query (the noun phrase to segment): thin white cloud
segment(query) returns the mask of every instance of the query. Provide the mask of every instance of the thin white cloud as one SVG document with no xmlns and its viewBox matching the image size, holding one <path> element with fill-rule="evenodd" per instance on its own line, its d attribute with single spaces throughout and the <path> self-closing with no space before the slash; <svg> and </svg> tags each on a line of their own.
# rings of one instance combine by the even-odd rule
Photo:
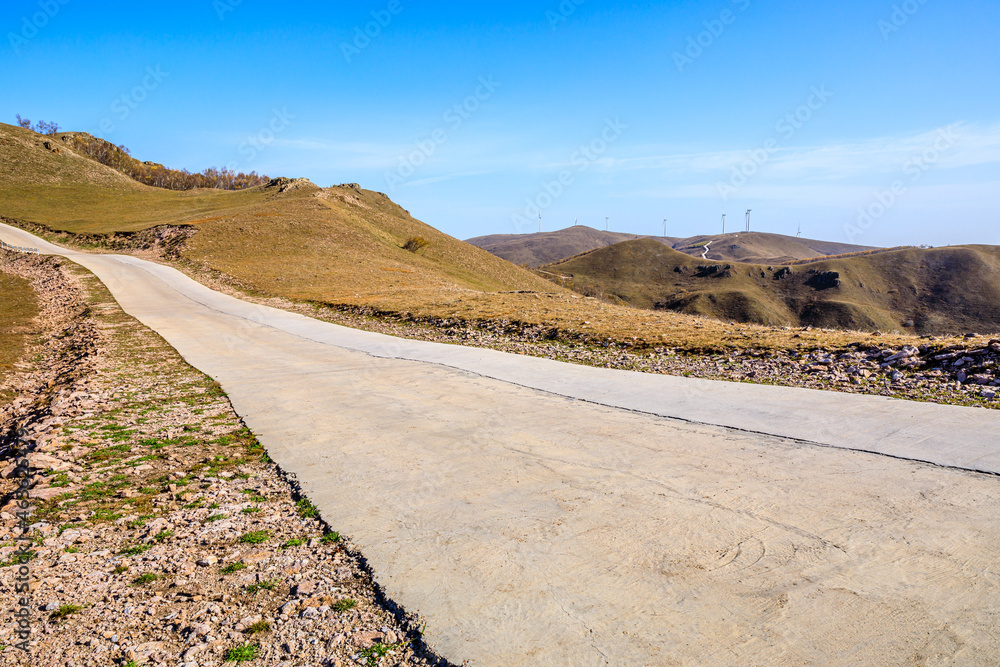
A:
<svg viewBox="0 0 1000 667">
<path fill-rule="evenodd" d="M 932 159 L 935 170 L 993 164 L 1000 164 L 1000 124 L 984 127 L 967 124 L 957 124 L 910 136 L 878 138 L 860 142 L 832 144 L 823 146 L 781 147 L 770 153 L 760 169 L 775 177 L 833 180 L 882 173 L 898 172 L 914 160 Z M 753 153 L 764 156 L 763 145 L 742 150 L 730 150 L 700 153 L 681 153 L 623 158 L 605 158 L 596 163 L 597 167 L 609 171 L 649 170 L 690 175 L 724 172 L 730 173 L 753 159 Z"/>
</svg>

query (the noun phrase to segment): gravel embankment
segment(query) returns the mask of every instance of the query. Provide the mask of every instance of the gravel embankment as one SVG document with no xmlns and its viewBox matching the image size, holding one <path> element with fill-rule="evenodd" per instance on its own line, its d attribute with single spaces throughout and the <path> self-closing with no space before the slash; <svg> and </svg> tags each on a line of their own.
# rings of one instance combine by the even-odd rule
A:
<svg viewBox="0 0 1000 667">
<path fill-rule="evenodd" d="M 163 340 L 121 311 L 100 283 L 76 266 L 60 260 L 3 255 L 0 269 L 29 278 L 38 293 L 45 339 L 25 356 L 30 359 L 8 383 L 21 397 L 0 409 L 0 494 L 0 654 L 3 664 L 41 667 L 156 664 L 209 667 L 244 658 L 256 665 L 444 665 L 421 644 L 419 622 L 386 600 L 350 542 L 325 525 L 310 502 L 297 494 L 295 481 L 284 476 L 241 422 L 216 384 L 183 362 Z M 14 458 L 19 427 L 28 432 L 32 506 L 30 557 L 18 558 L 20 530 L 14 493 L 21 475 Z M 16 648 L 16 576 L 24 560 L 31 572 L 31 653 Z"/>
<path fill-rule="evenodd" d="M 296 304 L 287 300 L 250 298 L 256 302 L 294 311 L 346 326 L 407 338 L 487 348 L 593 366 L 716 380 L 746 382 L 886 396 L 903 399 L 1000 409 L 1000 339 L 979 336 L 967 338 L 964 343 L 942 342 L 929 336 L 921 346 L 882 346 L 864 342 L 833 349 L 801 351 L 748 349 L 716 354 L 692 354 L 668 347 L 641 349 L 626 343 L 609 341 L 598 343 L 553 340 L 551 330 L 504 320 L 471 322 L 454 319 L 423 319 L 417 321 L 390 314 Z M 218 282 L 212 287 L 225 289 Z"/>
</svg>

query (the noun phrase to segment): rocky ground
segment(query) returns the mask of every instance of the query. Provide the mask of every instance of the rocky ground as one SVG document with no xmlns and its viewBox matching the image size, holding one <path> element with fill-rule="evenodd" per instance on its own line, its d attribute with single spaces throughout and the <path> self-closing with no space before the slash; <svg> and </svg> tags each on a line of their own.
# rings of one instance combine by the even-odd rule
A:
<svg viewBox="0 0 1000 667">
<path fill-rule="evenodd" d="M 670 348 L 637 349 L 625 343 L 607 342 L 599 344 L 547 340 L 548 332 L 542 328 L 518 327 L 506 322 L 472 323 L 449 320 L 414 322 L 384 315 L 380 317 L 328 308 L 312 309 L 305 307 L 301 311 L 341 324 L 399 336 L 489 348 L 595 366 L 673 375 L 881 395 L 905 399 L 1000 409 L 1000 339 L 970 336 L 964 344 L 943 344 L 929 338 L 923 346 L 884 347 L 863 342 L 834 350 L 791 351 L 750 349 L 711 355 L 686 354 Z"/>
<path fill-rule="evenodd" d="M 309 500 L 297 494 L 295 481 L 283 475 L 239 419 L 217 385 L 185 363 L 159 337 L 123 313 L 98 281 L 75 265 L 61 260 L 0 254 L 0 269 L 29 278 L 39 295 L 41 337 L 18 373 L 5 381 L 21 397 L 0 409 L 0 663 L 7 665 L 59 666 L 164 664 L 203 667 L 243 661 L 258 665 L 443 665 L 420 641 L 420 623 L 387 601 L 349 541 L 324 524 Z M 24 556 L 14 491 L 25 473 L 16 463 L 21 445 L 30 450 L 30 550 Z M 17 579 L 27 566 L 30 583 L 30 653 L 16 648 Z"/>
</svg>

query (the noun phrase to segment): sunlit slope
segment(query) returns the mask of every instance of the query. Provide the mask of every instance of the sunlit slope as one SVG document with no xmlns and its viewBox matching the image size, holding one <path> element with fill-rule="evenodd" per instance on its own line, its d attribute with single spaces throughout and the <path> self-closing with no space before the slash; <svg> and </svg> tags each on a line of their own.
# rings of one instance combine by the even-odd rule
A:
<svg viewBox="0 0 1000 667">
<path fill-rule="evenodd" d="M 618 243 L 642 238 L 653 239 L 686 254 L 700 258 L 704 254 L 708 259 L 760 263 L 779 263 L 873 250 L 873 247 L 830 242 L 759 232 L 704 235 L 687 238 L 657 237 L 604 231 L 578 225 L 557 231 L 527 234 L 485 236 L 469 239 L 468 242 L 514 263 L 535 268 Z"/>
<path fill-rule="evenodd" d="M 621 243 L 544 267 L 548 271 L 569 277 L 564 282 L 585 294 L 602 293 L 639 307 L 710 316 L 730 321 L 778 325 L 809 325 L 832 328 L 947 334 L 1000 331 L 1000 248 L 993 246 L 968 246 L 931 249 L 906 249 L 865 256 L 830 259 L 784 268 L 777 265 L 716 262 L 691 257 L 650 239 Z"/>
<path fill-rule="evenodd" d="M 0 125 L 0 216 L 75 234 L 105 234 L 137 231 L 160 225 L 190 226 L 198 229 L 182 252 L 182 257 L 228 275 L 247 288 L 265 294 L 315 300 L 340 300 L 359 296 L 415 290 L 467 289 L 489 291 L 520 290 L 560 291 L 542 278 L 451 237 L 419 221 L 383 195 L 351 186 L 321 189 L 306 181 L 277 180 L 273 185 L 236 192 L 217 190 L 172 191 L 144 186 L 73 151 L 60 135 L 48 137 L 10 125 Z M 421 237 L 427 244 L 414 253 L 403 248 L 409 239 Z"/>
<path fill-rule="evenodd" d="M 580 225 L 553 232 L 505 235 L 501 234 L 478 237 L 466 241 L 514 263 L 536 268 L 542 265 L 561 260 L 582 253 L 624 241 L 645 238 L 638 235 L 603 231 Z M 670 244 L 676 239 L 666 239 Z"/>
</svg>

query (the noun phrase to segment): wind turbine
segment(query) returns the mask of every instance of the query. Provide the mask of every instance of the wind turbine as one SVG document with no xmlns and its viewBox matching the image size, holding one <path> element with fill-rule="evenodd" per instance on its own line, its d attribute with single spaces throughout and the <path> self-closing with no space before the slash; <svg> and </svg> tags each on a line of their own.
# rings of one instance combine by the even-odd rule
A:
<svg viewBox="0 0 1000 667">
<path fill-rule="evenodd" d="M 540 213 L 538 218 L 539 222 L 539 227 L 538 229 L 540 234 L 542 230 L 542 216 Z"/>
<path fill-rule="evenodd" d="M 667 218 L 664 218 L 663 222 L 664 226 L 664 231 L 663 236 L 666 237 L 667 235 L 667 222 L 668 222 Z"/>
<path fill-rule="evenodd" d="M 606 217 L 606 231 L 609 231 L 609 217 Z"/>
<path fill-rule="evenodd" d="M 746 232 L 750 232 L 751 230 L 751 219 L 752 209 L 748 209 L 746 213 Z"/>
<path fill-rule="evenodd" d="M 722 230 L 723 236 L 726 232 L 726 217 L 727 217 L 725 213 L 723 213 L 722 216 Z"/>
</svg>

